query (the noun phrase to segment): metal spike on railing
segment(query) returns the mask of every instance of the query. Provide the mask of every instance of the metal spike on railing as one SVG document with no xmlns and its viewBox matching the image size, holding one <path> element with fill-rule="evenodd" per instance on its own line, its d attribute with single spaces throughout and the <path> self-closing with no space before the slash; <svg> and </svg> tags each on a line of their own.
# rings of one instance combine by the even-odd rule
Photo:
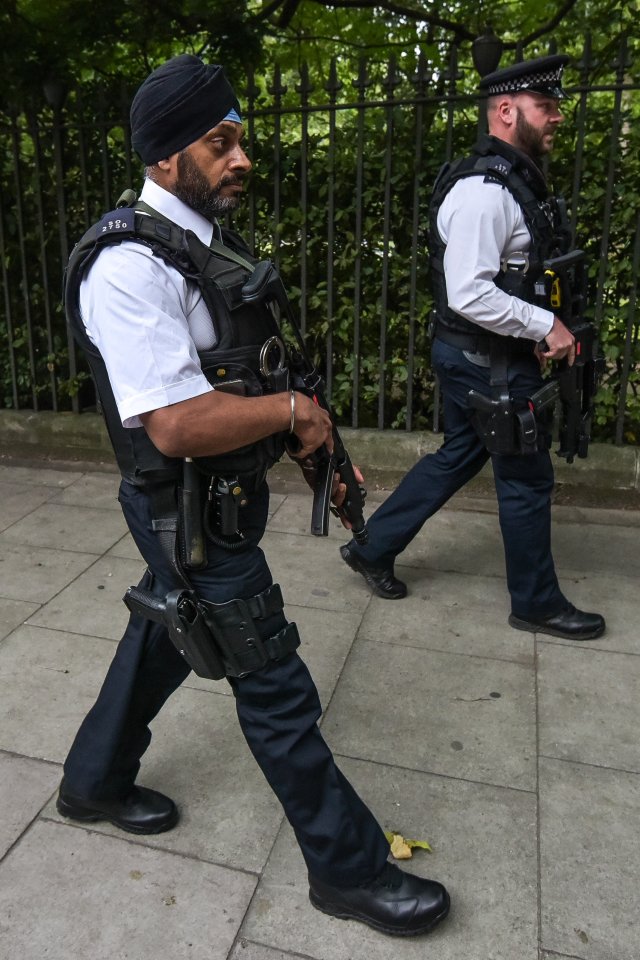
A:
<svg viewBox="0 0 640 960">
<path fill-rule="evenodd" d="M 329 78 L 323 87 L 328 93 L 330 98 L 330 102 L 334 103 L 337 97 L 338 92 L 343 88 L 342 82 L 338 80 L 336 59 L 332 57 L 329 70 Z"/>
<path fill-rule="evenodd" d="M 274 81 L 272 85 L 268 86 L 268 92 L 274 97 L 274 104 L 276 107 L 280 107 L 282 97 L 288 92 L 288 87 L 281 82 L 281 71 L 279 65 L 276 65 L 274 69 Z"/>
<path fill-rule="evenodd" d="M 313 92 L 314 88 L 310 81 L 308 66 L 306 62 L 303 62 L 300 67 L 299 71 L 300 79 L 300 83 L 295 86 L 296 91 L 300 96 L 300 101 L 302 106 L 308 106 L 309 93 Z"/>
<path fill-rule="evenodd" d="M 458 67 L 458 50 L 456 45 L 452 43 L 447 67 L 443 73 L 443 78 L 449 87 L 449 92 L 453 94 L 456 92 L 456 87 L 457 81 L 461 80 L 463 76 Z"/>
<path fill-rule="evenodd" d="M 385 77 L 382 82 L 382 85 L 387 95 L 388 99 L 393 100 L 395 90 L 400 84 L 402 79 L 398 76 L 396 58 L 392 55 L 388 61 L 387 72 Z"/>
<path fill-rule="evenodd" d="M 433 71 L 427 70 L 428 62 L 422 49 L 419 54 L 416 70 L 410 77 L 410 82 L 415 86 L 417 96 L 421 97 L 424 95 L 427 85 L 431 82 Z"/>
<path fill-rule="evenodd" d="M 359 62 L 358 77 L 352 81 L 352 86 L 357 89 L 360 95 L 360 99 L 364 101 L 364 96 L 366 89 L 370 86 L 372 82 L 368 77 L 368 62 L 362 57 Z"/>
</svg>

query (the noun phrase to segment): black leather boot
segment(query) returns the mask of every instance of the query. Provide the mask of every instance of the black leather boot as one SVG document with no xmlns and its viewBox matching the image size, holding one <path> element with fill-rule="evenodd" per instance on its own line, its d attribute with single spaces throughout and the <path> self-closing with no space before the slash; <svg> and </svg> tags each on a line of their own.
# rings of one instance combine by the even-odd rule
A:
<svg viewBox="0 0 640 960">
<path fill-rule="evenodd" d="M 156 834 L 170 829 L 178 822 L 179 816 L 177 808 L 171 799 L 156 791 L 143 787 L 134 786 L 123 799 L 101 801 L 77 797 L 68 792 L 63 778 L 56 804 L 57 810 L 62 816 L 81 822 L 107 821 L 127 832 L 138 834 Z"/>
<path fill-rule="evenodd" d="M 606 627 L 604 618 L 599 614 L 580 611 L 570 604 L 564 610 L 550 617 L 542 618 L 523 619 L 512 614 L 508 617 L 511 626 L 517 629 L 545 634 L 578 641 L 596 639 L 604 633 Z"/>
<path fill-rule="evenodd" d="M 337 918 L 358 920 L 381 932 L 397 936 L 410 936 L 427 933 L 449 913 L 450 899 L 445 887 L 438 882 L 405 873 L 392 863 L 386 863 L 380 875 L 373 881 L 365 885 L 349 888 L 335 887 L 309 876 L 310 890 L 309 895 L 311 903 L 318 909 Z"/>
<path fill-rule="evenodd" d="M 393 568 L 383 568 L 372 565 L 361 559 L 352 548 L 352 542 L 340 547 L 340 554 L 349 567 L 362 575 L 367 583 L 376 595 L 388 599 L 403 599 L 407 594 L 407 585 L 394 576 Z"/>
</svg>

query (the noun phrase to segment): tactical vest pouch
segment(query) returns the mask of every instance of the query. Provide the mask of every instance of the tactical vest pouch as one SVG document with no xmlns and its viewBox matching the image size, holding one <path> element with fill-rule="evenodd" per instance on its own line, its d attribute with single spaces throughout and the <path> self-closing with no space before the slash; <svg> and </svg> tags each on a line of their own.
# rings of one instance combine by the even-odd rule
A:
<svg viewBox="0 0 640 960">
<path fill-rule="evenodd" d="M 216 388 L 239 394 L 254 397 L 261 395 L 266 391 L 256 372 L 259 366 L 260 346 L 252 348 L 243 347 L 221 351 L 204 351 L 199 354 L 202 370 L 210 384 Z M 241 390 L 234 388 L 237 381 L 242 381 L 245 387 Z"/>
<path fill-rule="evenodd" d="M 256 346 L 201 352 L 200 357 L 202 369 L 208 381 L 215 389 L 241 396 L 256 397 L 272 391 L 255 371 L 259 369 L 259 358 L 262 345 Z M 208 476 L 246 476 L 253 475 L 263 478 L 267 470 L 282 457 L 285 447 L 284 434 L 276 434 L 259 441 L 216 456 L 194 458 L 197 467 Z"/>
</svg>

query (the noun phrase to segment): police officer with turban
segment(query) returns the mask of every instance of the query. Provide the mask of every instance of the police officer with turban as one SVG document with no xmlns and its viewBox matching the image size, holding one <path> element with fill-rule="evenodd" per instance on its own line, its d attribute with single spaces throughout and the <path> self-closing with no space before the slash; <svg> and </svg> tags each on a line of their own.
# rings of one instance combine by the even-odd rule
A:
<svg viewBox="0 0 640 960">
<path fill-rule="evenodd" d="M 79 729 L 64 766 L 57 806 L 63 816 L 81 822 L 105 820 L 135 834 L 155 834 L 175 827 L 180 815 L 171 798 L 137 783 L 141 760 L 151 740 L 149 723 L 194 666 L 203 676 L 226 677 L 232 689 L 243 734 L 292 826 L 308 868 L 311 903 L 330 915 L 358 920 L 391 935 L 424 934 L 448 914 L 449 897 L 442 884 L 405 873 L 388 861 L 389 845 L 373 815 L 338 768 L 317 726 L 321 711 L 317 690 L 298 652 L 298 628 L 284 618 L 281 590 L 273 581 L 260 545 L 269 509 L 265 473 L 294 434 L 300 458 L 333 441 L 329 417 L 268 357 L 277 340 L 269 305 L 251 285 L 256 262 L 238 235 L 220 227 L 217 217 L 236 208 L 251 165 L 243 149 L 240 106 L 222 68 L 183 54 L 158 67 L 139 87 L 131 107 L 132 143 L 146 167 L 141 199 L 107 214 L 74 248 L 67 271 L 66 306 L 70 324 L 89 357 L 122 476 L 119 499 L 131 533 L 148 567 L 141 584 L 130 592 L 134 610 L 96 702 Z"/>
<path fill-rule="evenodd" d="M 602 615 L 577 610 L 560 589 L 551 552 L 550 511 L 554 477 L 549 451 L 549 423 L 537 423 L 534 443 L 521 443 L 513 430 L 514 443 L 496 451 L 496 438 L 479 413 L 497 393 L 512 406 L 519 402 L 525 417 L 527 402 L 542 386 L 541 365 L 564 357 L 572 365 L 575 352 L 574 335 L 548 305 L 539 304 L 538 289 L 544 259 L 567 253 L 567 233 L 557 201 L 551 197 L 541 164 L 552 148 L 562 117 L 560 102 L 568 96 L 561 84 L 567 55 L 553 55 L 518 63 L 484 77 L 479 87 L 487 99 L 488 135 L 482 136 L 470 156 L 444 166 L 435 185 L 430 210 L 429 239 L 435 308 L 432 359 L 444 397 L 444 442 L 438 451 L 421 459 L 368 521 L 369 541 L 363 546 L 352 541 L 340 548 L 344 561 L 362 575 L 376 594 L 387 599 L 403 599 L 408 589 L 394 574 L 394 561 L 436 511 L 491 459 L 497 495 L 511 605 L 509 622 L 514 628 L 575 640 L 597 639 L 606 629 Z"/>
</svg>

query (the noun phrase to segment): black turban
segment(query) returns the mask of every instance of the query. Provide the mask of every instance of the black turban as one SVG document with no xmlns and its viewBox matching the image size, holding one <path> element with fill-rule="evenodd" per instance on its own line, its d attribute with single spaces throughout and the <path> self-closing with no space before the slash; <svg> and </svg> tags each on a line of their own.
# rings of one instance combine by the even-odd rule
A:
<svg viewBox="0 0 640 960">
<path fill-rule="evenodd" d="M 217 65 L 206 65 L 197 57 L 185 54 L 168 61 L 152 72 L 138 89 L 132 102 L 130 116 L 133 147 L 146 165 L 151 165 L 185 148 L 218 124 L 233 110 L 239 113 L 239 104 L 234 92 L 224 74 L 223 68 Z"/>
</svg>

